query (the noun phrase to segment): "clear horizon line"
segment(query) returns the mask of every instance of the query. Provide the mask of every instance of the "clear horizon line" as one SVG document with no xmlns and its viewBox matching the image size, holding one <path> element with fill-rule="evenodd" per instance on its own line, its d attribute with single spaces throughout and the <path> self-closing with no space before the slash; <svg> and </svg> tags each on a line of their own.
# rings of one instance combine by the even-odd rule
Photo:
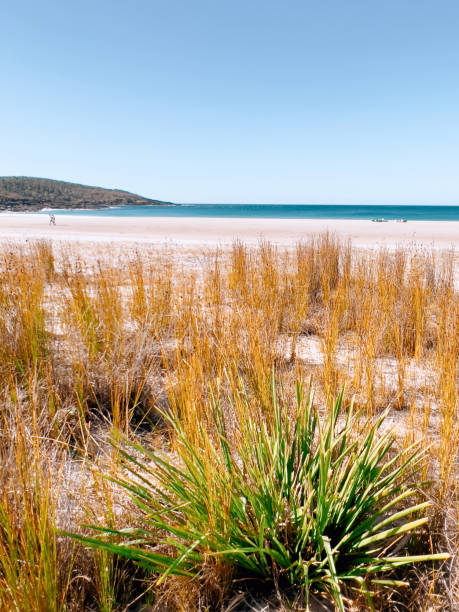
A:
<svg viewBox="0 0 459 612">
<path fill-rule="evenodd" d="M 283 206 L 440 206 L 455 207 L 459 206 L 459 203 L 427 203 L 423 202 L 415 203 L 378 203 L 380 204 L 372 203 L 353 202 L 351 203 L 309 202 L 197 202 L 173 201 L 173 204 L 180 205 L 223 205 L 238 205 Z"/>
</svg>

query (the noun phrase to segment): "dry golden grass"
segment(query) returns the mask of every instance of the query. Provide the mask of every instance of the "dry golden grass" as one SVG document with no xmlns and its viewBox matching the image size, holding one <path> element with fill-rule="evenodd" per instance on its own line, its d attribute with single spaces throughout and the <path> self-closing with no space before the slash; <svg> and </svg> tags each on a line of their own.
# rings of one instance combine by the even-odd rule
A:
<svg viewBox="0 0 459 612">
<path fill-rule="evenodd" d="M 253 249 L 236 242 L 230 252 L 215 251 L 184 256 L 180 251 L 147 249 L 122 255 L 107 247 L 92 257 L 71 246 L 56 248 L 45 242 L 0 247 L 0 460 L 0 610 L 124 610 L 133 600 L 149 602 L 159 610 L 203 610 L 209 589 L 221 603 L 249 601 L 230 587 L 226 568 L 212 567 L 201 588 L 177 577 L 157 588 L 139 570 L 100 553 L 88 552 L 58 535 L 55 529 L 78 530 L 81 523 L 128 526 L 137 519 L 131 502 L 97 474 L 117 471 L 117 450 L 106 442 L 114 430 L 174 452 L 174 437 L 157 415 L 156 407 L 176 412 L 191 437 L 201 423 L 210 427 L 208 389 L 231 385 L 231 375 L 241 377 L 250 397 L 268 408 L 270 390 L 267 381 L 273 370 L 288 395 L 297 378 L 312 379 L 318 405 L 323 412 L 343 384 L 366 415 L 374 415 L 391 405 L 390 420 L 402 448 L 418 438 L 430 446 L 424 474 L 434 482 L 427 492 L 433 503 L 430 527 L 419 536 L 430 551 L 449 550 L 454 557 L 440 569 L 426 566 L 407 575 L 411 587 L 380 601 L 381 610 L 454 610 L 459 601 L 457 559 L 459 507 L 457 493 L 459 425 L 458 413 L 459 295 L 454 285 L 455 254 L 414 250 L 359 252 L 328 234 L 285 251 L 265 242 Z M 227 406 L 229 425 L 237 436 L 238 416 Z"/>
</svg>

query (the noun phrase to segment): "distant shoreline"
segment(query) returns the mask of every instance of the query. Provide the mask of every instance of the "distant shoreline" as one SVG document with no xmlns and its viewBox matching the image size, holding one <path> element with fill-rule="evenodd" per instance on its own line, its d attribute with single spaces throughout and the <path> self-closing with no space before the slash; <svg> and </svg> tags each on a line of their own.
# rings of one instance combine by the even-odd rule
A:
<svg viewBox="0 0 459 612">
<path fill-rule="evenodd" d="M 183 218 L 211 218 L 234 219 L 240 218 L 261 220 L 265 219 L 342 220 L 370 220 L 383 222 L 395 220 L 402 221 L 459 221 L 459 206 L 453 205 L 360 205 L 312 204 L 244 204 L 163 204 L 121 205 L 114 203 L 106 206 L 61 208 L 45 206 L 35 212 L 43 214 L 51 213 L 61 216 L 84 216 L 110 218 L 114 217 L 133 218 L 156 218 L 160 217 Z"/>
<path fill-rule="evenodd" d="M 397 246 L 417 245 L 439 249 L 459 248 L 459 221 L 435 221 L 427 223 L 423 221 L 376 223 L 366 220 L 314 219 L 277 219 L 186 217 L 128 217 L 76 215 L 56 215 L 56 226 L 49 226 L 48 214 L 18 214 L 9 212 L 0 214 L 0 240 L 46 239 L 68 241 L 154 243 L 163 244 L 171 241 L 177 245 L 197 246 L 228 245 L 237 239 L 253 245 L 262 240 L 268 240 L 279 245 L 290 246 L 324 232 L 334 233 L 343 240 L 351 240 L 354 246 L 369 248 L 393 248 Z"/>
</svg>

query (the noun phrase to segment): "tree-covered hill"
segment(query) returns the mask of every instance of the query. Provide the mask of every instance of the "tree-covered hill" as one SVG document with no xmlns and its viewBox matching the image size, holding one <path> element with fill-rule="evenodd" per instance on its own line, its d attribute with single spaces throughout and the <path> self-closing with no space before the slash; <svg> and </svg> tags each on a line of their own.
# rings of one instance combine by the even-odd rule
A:
<svg viewBox="0 0 459 612">
<path fill-rule="evenodd" d="M 145 198 L 139 195 L 116 189 L 108 189 L 42 178 L 20 177 L 0 177 L 0 210 L 23 211 L 39 210 L 44 207 L 51 208 L 100 208 L 117 205 L 149 205 L 156 204 L 165 205 L 171 203 Z"/>
</svg>

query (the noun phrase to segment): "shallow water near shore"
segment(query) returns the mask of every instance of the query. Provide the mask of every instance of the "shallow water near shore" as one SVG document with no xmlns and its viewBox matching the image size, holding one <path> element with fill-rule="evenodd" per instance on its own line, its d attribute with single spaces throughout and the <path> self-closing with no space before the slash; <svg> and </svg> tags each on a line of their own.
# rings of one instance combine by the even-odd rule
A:
<svg viewBox="0 0 459 612">
<path fill-rule="evenodd" d="M 459 221 L 459 206 L 421 205 L 341 205 L 322 204 L 318 205 L 308 204 L 200 204 L 196 203 L 167 206 L 162 205 L 144 206 L 132 206 L 114 207 L 103 209 L 76 209 L 72 210 L 54 209 L 53 214 L 76 216 L 77 215 L 111 217 L 189 217 L 232 218 L 337 219 L 370 220 L 374 219 L 395 220 L 399 219 L 423 221 Z M 51 210 L 43 209 L 42 214 L 48 214 Z"/>
</svg>

